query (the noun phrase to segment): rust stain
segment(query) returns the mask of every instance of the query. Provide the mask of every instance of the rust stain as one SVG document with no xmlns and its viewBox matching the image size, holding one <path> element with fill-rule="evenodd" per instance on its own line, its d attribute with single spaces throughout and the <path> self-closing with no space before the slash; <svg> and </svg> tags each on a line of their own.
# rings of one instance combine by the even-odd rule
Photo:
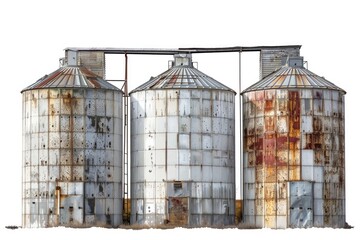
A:
<svg viewBox="0 0 360 240">
<path fill-rule="evenodd" d="M 273 133 L 266 133 L 264 137 L 263 144 L 263 148 L 265 149 L 265 153 L 264 160 L 265 164 L 269 166 L 273 166 L 276 165 L 276 153 L 275 149 L 276 145 L 276 141 L 275 134 Z"/>
<path fill-rule="evenodd" d="M 168 200 L 170 200 L 169 217 L 169 223 L 178 226 L 184 225 L 188 224 L 188 198 L 184 197 L 172 197 Z"/>
<path fill-rule="evenodd" d="M 304 141 L 305 141 L 304 145 L 304 149 L 314 149 L 313 144 L 313 134 L 311 133 L 307 133 L 303 136 L 305 136 L 303 140 Z"/>
<path fill-rule="evenodd" d="M 264 138 L 262 137 L 257 137 L 256 140 L 255 145 L 253 149 L 258 151 L 262 151 L 264 149 L 263 146 L 263 142 Z"/>
<path fill-rule="evenodd" d="M 276 171 L 277 171 L 276 166 L 269 167 L 269 165 L 266 169 L 266 171 L 265 182 L 270 183 L 275 183 L 276 181 L 277 176 Z"/>
<path fill-rule="evenodd" d="M 41 88 L 45 86 L 49 83 L 57 79 L 59 75 L 62 75 L 62 72 L 60 71 L 58 71 L 53 74 L 49 76 L 44 77 L 46 78 L 46 79 L 40 82 L 36 87 L 37 88 Z"/>
<path fill-rule="evenodd" d="M 74 148 L 74 116 L 73 112 L 74 108 L 77 104 L 77 100 L 76 98 L 72 96 L 72 91 L 67 91 L 62 94 L 62 101 L 65 106 L 69 109 L 70 109 L 69 124 L 69 139 L 70 163 L 70 177 L 71 181 L 75 179 L 73 179 L 74 172 L 73 170 Z"/>
<path fill-rule="evenodd" d="M 301 102 L 299 96 L 299 92 L 297 91 L 289 91 L 289 121 L 290 135 L 292 135 L 299 138 L 300 136 L 300 110 Z"/>
<path fill-rule="evenodd" d="M 288 91 L 289 99 L 289 105 L 288 103 L 289 111 L 289 165 L 292 165 L 289 169 L 289 180 L 300 180 L 300 152 L 298 148 L 300 141 L 300 120 L 301 122 L 300 114 L 300 110 L 301 104 L 299 91 Z"/>
<path fill-rule="evenodd" d="M 277 150 L 276 153 L 276 166 L 278 167 L 287 166 L 288 164 L 288 154 L 287 149 L 285 150 Z"/>
<path fill-rule="evenodd" d="M 282 116 L 287 115 L 288 113 L 288 101 L 284 99 L 278 99 L 277 102 L 277 115 Z"/>
<path fill-rule="evenodd" d="M 244 147 L 247 151 L 254 150 L 255 148 L 255 137 L 251 136 L 245 136 L 244 139 Z"/>
<path fill-rule="evenodd" d="M 319 165 L 320 166 L 324 164 L 324 158 L 323 151 L 321 150 L 315 150 L 314 153 L 314 163 L 315 165 Z"/>
<path fill-rule="evenodd" d="M 279 150 L 287 150 L 289 146 L 289 143 L 287 133 L 282 133 L 284 134 L 278 133 L 276 137 L 276 149 Z"/>
<path fill-rule="evenodd" d="M 297 86 L 301 86 L 305 84 L 303 83 L 301 75 L 297 74 L 295 75 L 296 81 Z"/>
<path fill-rule="evenodd" d="M 148 87 L 150 88 L 154 88 L 166 78 L 166 75 L 161 76 L 156 82 L 155 82 L 150 86 Z"/>
<path fill-rule="evenodd" d="M 295 166 L 289 166 L 289 181 L 296 181 L 300 180 L 301 176 L 300 175 L 300 170 L 301 166 L 297 165 Z"/>
<path fill-rule="evenodd" d="M 319 117 L 315 117 L 314 115 L 313 120 L 313 130 L 314 132 L 318 132 L 322 131 L 323 127 L 322 123 L 322 119 Z"/>
<path fill-rule="evenodd" d="M 275 111 L 274 110 L 275 103 L 275 99 L 270 99 L 272 100 L 265 100 L 265 107 L 264 105 L 265 114 L 271 112 Z"/>
<path fill-rule="evenodd" d="M 97 80 L 96 78 L 88 78 L 89 82 L 91 83 L 93 87 L 97 88 L 101 88 L 101 86 Z"/>
<path fill-rule="evenodd" d="M 319 132 L 315 132 L 314 131 L 313 136 L 314 149 L 323 149 L 324 138 L 323 133 Z"/>
<path fill-rule="evenodd" d="M 263 164 L 263 152 L 261 151 L 256 151 L 256 158 L 255 165 L 258 166 L 262 166 Z"/>
<path fill-rule="evenodd" d="M 267 90 L 264 92 L 265 96 L 265 100 L 275 100 L 275 96 L 276 92 L 275 90 Z"/>
<path fill-rule="evenodd" d="M 173 86 L 175 84 L 178 78 L 178 76 L 177 75 L 173 75 L 169 81 L 169 84 L 170 82 Z"/>
<path fill-rule="evenodd" d="M 266 132 L 270 131 L 274 131 L 275 129 L 275 124 L 274 117 L 266 116 L 265 119 L 265 130 Z"/>
<path fill-rule="evenodd" d="M 91 78 L 95 79 L 101 77 L 100 75 L 96 74 L 88 69 L 89 68 L 83 67 L 79 67 L 80 70 L 86 78 Z"/>
<path fill-rule="evenodd" d="M 274 84 L 274 86 L 281 86 L 284 81 L 286 77 L 285 75 L 280 75 L 282 76 L 279 76 L 273 80 Z"/>
</svg>

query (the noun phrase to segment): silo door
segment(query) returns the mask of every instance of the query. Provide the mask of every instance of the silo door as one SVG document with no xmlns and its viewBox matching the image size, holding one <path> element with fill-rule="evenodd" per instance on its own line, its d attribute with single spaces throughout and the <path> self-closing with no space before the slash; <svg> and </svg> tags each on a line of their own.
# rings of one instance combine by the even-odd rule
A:
<svg viewBox="0 0 360 240">
<path fill-rule="evenodd" d="M 187 197 L 169 197 L 169 206 L 168 204 L 169 212 L 169 223 L 172 224 L 179 226 L 188 224 L 188 219 L 189 215 L 188 213 L 189 207 L 188 209 L 189 203 L 189 198 Z"/>
<path fill-rule="evenodd" d="M 83 204 L 83 196 L 81 195 L 62 195 L 60 201 L 60 208 L 59 206 L 60 213 L 59 215 L 60 225 L 69 226 L 75 226 L 83 224 L 84 213 Z"/>
<path fill-rule="evenodd" d="M 313 183 L 306 181 L 296 181 L 292 182 L 288 182 L 288 197 L 289 205 L 288 203 L 289 209 L 289 227 L 294 228 L 307 228 L 313 226 Z"/>
<path fill-rule="evenodd" d="M 83 219 L 82 196 L 78 195 L 73 195 L 71 196 L 65 196 L 61 199 L 60 212 L 60 225 L 69 225 L 74 226 L 83 224 Z"/>
</svg>

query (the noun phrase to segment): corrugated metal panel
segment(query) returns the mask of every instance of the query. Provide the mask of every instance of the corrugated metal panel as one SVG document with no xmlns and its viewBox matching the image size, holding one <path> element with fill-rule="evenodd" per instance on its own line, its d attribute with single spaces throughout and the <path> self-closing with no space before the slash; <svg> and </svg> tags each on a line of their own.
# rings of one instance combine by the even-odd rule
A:
<svg viewBox="0 0 360 240">
<path fill-rule="evenodd" d="M 306 69 L 302 67 L 289 67 L 285 66 L 270 75 L 265 77 L 258 82 L 247 88 L 242 93 L 253 91 L 272 89 L 306 88 L 313 89 L 324 89 L 335 90 L 346 93 L 345 91 L 335 85 L 324 78 L 317 75 Z M 321 109 L 319 105 L 314 104 L 314 110 Z M 313 100 L 316 101 L 317 97 Z"/>
<path fill-rule="evenodd" d="M 101 51 L 96 51 L 98 52 L 92 51 L 78 51 L 77 54 L 77 63 L 76 65 L 85 67 L 100 77 L 100 78 L 105 79 L 106 72 L 105 71 L 105 53 Z"/>
<path fill-rule="evenodd" d="M 211 77 L 200 71 L 192 66 L 191 57 L 192 56 L 186 55 L 187 56 L 175 55 L 174 66 L 169 69 L 156 77 L 152 77 L 149 81 L 138 87 L 131 92 L 153 89 L 206 89 L 225 90 L 234 92 L 234 91 Z"/>
<path fill-rule="evenodd" d="M 106 89 L 110 90 L 121 91 L 113 85 L 102 79 L 97 75 L 90 71 L 85 67 L 73 66 L 65 66 L 67 67 L 62 67 L 58 69 L 52 73 L 41 78 L 33 84 L 22 90 L 22 92 L 34 89 L 40 89 L 63 88 L 75 88 L 98 89 Z"/>
<path fill-rule="evenodd" d="M 280 68 L 285 65 L 287 57 L 296 57 L 300 55 L 300 46 L 296 46 L 298 47 L 293 47 L 278 49 L 261 49 L 260 56 L 260 74 L 259 72 L 260 79 L 262 79 Z"/>
<path fill-rule="evenodd" d="M 76 51 L 78 50 L 73 51 L 72 49 L 66 49 L 65 54 L 65 63 L 63 64 L 70 66 L 80 66 L 85 67 L 95 74 L 101 78 L 105 79 L 105 55 L 104 51 L 91 51 L 93 50 L 85 51 Z"/>
</svg>

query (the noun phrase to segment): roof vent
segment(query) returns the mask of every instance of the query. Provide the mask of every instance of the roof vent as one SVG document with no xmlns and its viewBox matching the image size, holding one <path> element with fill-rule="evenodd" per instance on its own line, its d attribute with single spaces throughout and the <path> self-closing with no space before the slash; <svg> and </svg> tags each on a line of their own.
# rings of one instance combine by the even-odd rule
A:
<svg viewBox="0 0 360 240">
<path fill-rule="evenodd" d="M 173 67 L 176 66 L 185 66 L 192 67 L 192 58 L 191 54 L 186 54 L 182 53 L 184 54 L 175 54 L 174 56 L 174 60 L 172 65 Z"/>
<path fill-rule="evenodd" d="M 303 57 L 299 57 L 301 56 L 297 57 L 289 57 L 287 63 L 288 66 L 291 67 L 303 67 Z"/>
</svg>

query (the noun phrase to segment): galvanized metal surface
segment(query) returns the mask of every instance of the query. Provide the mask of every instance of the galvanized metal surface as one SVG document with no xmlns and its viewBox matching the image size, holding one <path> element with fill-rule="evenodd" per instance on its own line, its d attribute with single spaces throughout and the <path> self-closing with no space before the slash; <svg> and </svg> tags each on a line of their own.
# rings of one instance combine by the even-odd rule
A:
<svg viewBox="0 0 360 240">
<path fill-rule="evenodd" d="M 333 85 L 324 85 L 325 81 L 319 81 L 307 87 L 301 86 L 295 84 L 279 90 L 277 85 L 266 84 L 272 76 L 271 75 L 243 92 L 244 123 L 244 217 L 245 223 L 261 227 L 277 228 L 298 227 L 345 227 L 345 176 L 344 115 L 344 98 L 345 92 Z M 313 202 L 313 211 L 307 211 L 310 215 L 304 218 L 299 217 L 290 209 L 297 207 L 292 205 L 288 184 L 296 184 L 299 180 L 313 183 L 313 196 L 308 200 Z M 292 72 L 295 79 L 304 78 L 301 73 L 308 71 L 284 68 L 273 75 L 278 76 L 285 72 L 284 80 L 287 76 L 286 72 Z M 306 223 L 294 223 L 299 219 L 310 220 Z M 315 77 L 304 75 L 309 79 Z M 262 89 L 266 86 L 266 90 Z"/>
<path fill-rule="evenodd" d="M 50 83 L 49 78 L 44 78 L 22 92 L 23 100 L 23 221 L 23 227 L 46 227 L 64 225 L 73 227 L 80 226 L 118 226 L 122 221 L 122 153 L 121 149 L 122 133 L 122 92 L 107 88 L 108 85 L 95 84 L 91 85 L 81 85 L 81 88 L 55 87 L 58 85 L 45 85 Z M 83 72 L 83 69 L 68 68 L 66 72 L 64 68 L 55 72 L 67 75 L 69 71 L 74 73 Z M 51 74 L 50 78 L 55 79 Z M 101 86 L 106 86 L 105 90 Z M 73 86 L 72 82 L 69 86 Z M 51 86 L 55 88 L 47 88 Z"/>
<path fill-rule="evenodd" d="M 171 89 L 162 89 L 163 84 L 153 85 L 155 89 L 136 91 L 131 93 L 131 190 L 132 199 L 131 223 L 154 226 L 166 223 L 178 225 L 213 225 L 234 224 L 235 218 L 235 132 L 234 100 L 235 96 L 233 91 L 210 89 L 204 89 L 199 85 L 194 85 L 194 89 L 182 89 L 174 84 Z M 172 74 L 172 70 L 167 72 Z"/>
</svg>

